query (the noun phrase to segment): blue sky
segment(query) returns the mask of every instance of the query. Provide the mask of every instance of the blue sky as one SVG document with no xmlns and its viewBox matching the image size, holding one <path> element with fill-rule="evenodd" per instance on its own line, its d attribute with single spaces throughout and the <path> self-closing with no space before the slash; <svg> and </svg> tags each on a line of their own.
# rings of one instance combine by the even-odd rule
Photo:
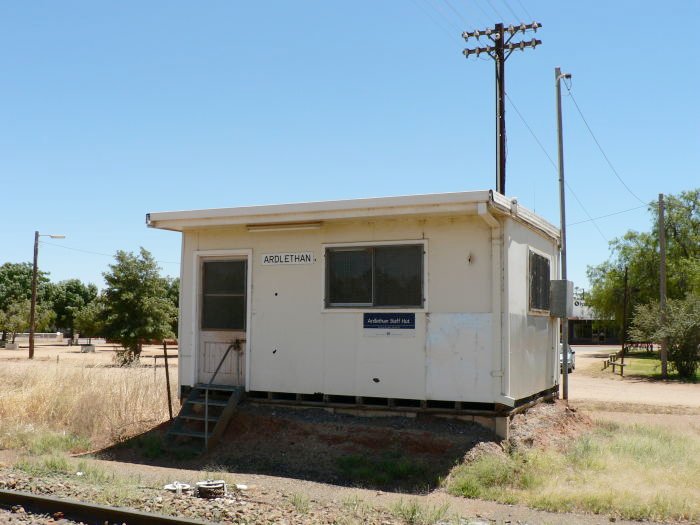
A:
<svg viewBox="0 0 700 525">
<path fill-rule="evenodd" d="M 536 49 L 514 54 L 507 62 L 506 91 L 551 158 L 556 162 L 554 66 L 573 74 L 572 92 L 605 152 L 631 191 L 644 202 L 699 186 L 700 140 L 697 57 L 700 45 L 692 30 L 700 23 L 700 3 L 694 0 L 658 2 L 621 1 L 559 2 L 532 0 L 446 0 L 195 2 L 145 2 L 2 2 L 0 6 L 0 169 L 1 180 L 0 261 L 30 261 L 34 232 L 66 234 L 66 240 L 45 240 L 40 249 L 40 265 L 55 281 L 75 277 L 102 285 L 102 275 L 116 250 L 150 249 L 168 275 L 179 275 L 180 234 L 145 228 L 146 212 L 316 200 L 485 189 L 495 186 L 494 71 L 492 60 L 464 59 L 460 31 L 533 19 L 544 25 L 537 35 L 544 43 Z M 575 196 L 568 192 L 569 274 L 577 286 L 586 286 L 585 267 L 608 258 L 608 241 L 630 229 L 648 229 L 650 217 L 640 202 L 618 181 L 593 141 L 569 97 L 563 98 L 566 175 Z M 559 224 L 557 172 L 510 103 L 507 107 L 508 155 L 507 195 Z M 574 223 L 632 208 L 638 209 L 591 222 Z"/>
</svg>

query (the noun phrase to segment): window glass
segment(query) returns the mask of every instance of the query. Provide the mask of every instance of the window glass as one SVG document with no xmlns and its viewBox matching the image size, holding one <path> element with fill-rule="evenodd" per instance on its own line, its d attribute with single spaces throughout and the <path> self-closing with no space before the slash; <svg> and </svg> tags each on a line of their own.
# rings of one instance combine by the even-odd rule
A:
<svg viewBox="0 0 700 525">
<path fill-rule="evenodd" d="M 331 248 L 326 251 L 327 276 L 326 305 L 332 307 L 364 306 L 375 307 L 423 307 L 423 245 L 394 245 L 388 246 L 341 248 Z"/>
<path fill-rule="evenodd" d="M 529 261 L 530 274 L 529 277 L 529 304 L 530 310 L 541 311 L 549 311 L 550 263 L 549 259 L 530 250 Z"/>
<path fill-rule="evenodd" d="M 375 279 L 375 289 L 374 306 L 422 306 L 422 246 L 391 246 L 389 247 L 376 247 L 374 259 Z"/>
<path fill-rule="evenodd" d="M 223 293 L 244 294 L 245 292 L 246 280 L 245 276 L 246 272 L 246 261 L 208 261 L 204 263 L 204 293 L 208 294 L 211 293 L 219 294 Z"/>
<path fill-rule="evenodd" d="M 372 252 L 367 249 L 338 249 L 328 251 L 327 255 L 328 283 L 328 302 L 334 304 L 372 304 Z"/>
<path fill-rule="evenodd" d="M 245 330 L 245 296 L 207 296 L 205 295 L 203 299 L 202 312 L 202 328 L 210 330 Z"/>
<path fill-rule="evenodd" d="M 201 329 L 206 330 L 245 330 L 246 322 L 246 261 L 205 261 L 202 266 L 202 298 Z"/>
</svg>

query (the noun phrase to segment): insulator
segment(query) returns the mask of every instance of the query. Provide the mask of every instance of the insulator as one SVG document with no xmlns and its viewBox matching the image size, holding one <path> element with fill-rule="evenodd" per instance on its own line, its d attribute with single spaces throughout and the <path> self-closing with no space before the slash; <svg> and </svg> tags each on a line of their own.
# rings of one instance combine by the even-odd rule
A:
<svg viewBox="0 0 700 525">
<path fill-rule="evenodd" d="M 527 44 L 523 41 L 522 40 L 519 44 L 520 49 L 523 50 L 524 50 L 524 49 L 526 45 Z"/>
<path fill-rule="evenodd" d="M 534 48 L 537 46 L 537 40 L 533 39 L 531 42 L 531 47 Z"/>
<path fill-rule="evenodd" d="M 478 39 L 479 39 L 481 35 L 480 31 L 476 30 L 473 32 L 473 36 L 474 36 Z"/>
<path fill-rule="evenodd" d="M 528 28 L 527 24 L 521 23 L 520 28 L 521 32 L 524 34 Z"/>
<path fill-rule="evenodd" d="M 485 35 L 490 36 L 492 32 L 493 31 L 489 28 L 487 28 L 484 32 Z"/>
<path fill-rule="evenodd" d="M 513 25 L 511 25 L 508 27 L 508 31 L 512 34 L 513 34 L 517 31 L 516 30 Z"/>
<path fill-rule="evenodd" d="M 478 48 L 474 51 L 476 52 L 476 55 L 478 58 L 481 52 L 481 48 Z"/>
</svg>

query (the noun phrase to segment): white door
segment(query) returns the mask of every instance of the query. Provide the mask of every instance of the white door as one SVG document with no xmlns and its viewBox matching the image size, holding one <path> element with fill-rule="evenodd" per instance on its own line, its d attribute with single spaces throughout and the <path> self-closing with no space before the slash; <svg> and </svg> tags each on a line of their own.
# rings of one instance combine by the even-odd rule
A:
<svg viewBox="0 0 700 525">
<path fill-rule="evenodd" d="M 244 386 L 245 380 L 245 363 L 247 308 L 247 258 L 212 258 L 201 260 L 200 273 L 198 383 L 209 383 L 217 368 L 222 364 L 212 383 L 217 384 Z M 240 344 L 231 349 L 222 363 L 222 359 L 229 347 L 238 340 Z"/>
</svg>

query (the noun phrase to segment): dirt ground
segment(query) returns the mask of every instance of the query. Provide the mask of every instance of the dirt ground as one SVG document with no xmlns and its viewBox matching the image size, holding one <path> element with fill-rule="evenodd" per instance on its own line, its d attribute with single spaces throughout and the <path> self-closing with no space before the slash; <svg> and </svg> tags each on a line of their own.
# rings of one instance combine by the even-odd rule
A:
<svg viewBox="0 0 700 525">
<path fill-rule="evenodd" d="M 204 457 L 174 461 L 155 449 L 145 456 L 150 437 L 158 437 L 162 429 L 155 429 L 148 435 L 103 452 L 102 459 L 86 459 L 109 469 L 162 479 L 200 479 L 203 470 L 227 471 L 236 482 L 250 485 L 248 496 L 271 507 L 289 501 L 291 494 L 303 494 L 315 506 L 341 509 L 341 502 L 351 498 L 360 498 L 369 505 L 387 509 L 400 500 L 415 500 L 425 505 L 449 505 L 450 512 L 470 517 L 469 523 L 567 523 L 578 525 L 609 523 L 608 517 L 577 514 L 554 514 L 511 505 L 453 497 L 436 488 L 438 480 L 479 441 L 489 440 L 482 429 L 471 424 L 419 419 L 387 418 L 368 420 L 330 414 L 320 410 L 304 411 L 266 407 L 242 407 L 230 426 L 222 447 Z M 557 446 L 557 440 L 567 440 L 595 419 L 606 419 L 623 423 L 647 423 L 673 426 L 687 432 L 700 434 L 700 385 L 675 382 L 655 382 L 598 373 L 609 349 L 597 347 L 592 349 L 577 348 L 577 369 L 570 377 L 570 405 L 578 410 L 573 418 L 549 419 L 545 408 L 539 417 L 515 418 L 514 432 L 516 441 L 529 446 L 546 437 L 548 446 Z M 38 345 L 35 360 L 57 361 L 70 366 L 109 366 L 113 365 L 114 345 L 99 344 L 95 353 L 80 353 L 80 347 Z M 385 479 L 367 478 L 367 472 L 391 468 L 397 464 L 404 470 L 415 468 L 413 480 L 422 479 L 424 484 L 392 484 Z M 14 351 L 0 350 L 0 365 L 26 361 L 26 347 Z M 162 347 L 154 346 L 143 349 L 142 365 L 163 367 L 163 361 L 152 356 L 162 354 Z M 0 450 L 0 461 L 10 462 L 15 453 Z M 171 377 L 176 378 L 177 359 L 170 361 Z M 403 463 L 406 455 L 415 459 L 412 464 Z"/>
<path fill-rule="evenodd" d="M 570 404 L 591 415 L 596 419 L 628 424 L 638 423 L 659 425 L 672 428 L 685 433 L 700 435 L 700 384 L 684 383 L 677 381 L 653 381 L 641 378 L 623 377 L 608 371 L 601 373 L 602 364 L 609 354 L 619 349 L 618 347 L 576 347 L 577 368 L 569 377 L 569 394 Z"/>
<path fill-rule="evenodd" d="M 170 466 L 145 464 L 136 458 L 100 459 L 80 458 L 88 463 L 122 475 L 137 477 L 141 486 L 148 480 L 157 484 L 178 480 L 190 483 L 208 477 L 225 477 L 230 484 L 244 484 L 245 492 L 236 495 L 230 505 L 236 505 L 237 518 L 250 523 L 339 523 L 349 513 L 348 501 L 358 502 L 370 509 L 360 522 L 381 525 L 398 525 L 410 522 L 396 516 L 394 508 L 400 502 L 414 501 L 427 508 L 446 506 L 445 520 L 440 524 L 457 523 L 467 525 L 510 524 L 555 524 L 588 525 L 610 523 L 610 517 L 566 512 L 561 514 L 535 510 L 519 505 L 507 505 L 452 496 L 439 488 L 421 493 L 354 487 L 351 483 L 327 482 L 295 476 L 267 475 L 253 469 L 249 471 L 230 469 L 224 474 L 210 461 L 219 459 L 228 448 L 221 448 L 202 458 L 200 466 L 190 461 L 190 469 L 183 463 L 174 469 L 170 459 Z M 395 433 L 399 436 L 413 436 L 431 422 L 404 422 L 383 420 L 361 421 L 344 421 L 317 414 L 268 413 L 262 411 L 250 416 L 252 422 L 258 424 L 269 421 L 256 441 L 274 443 L 282 435 L 290 436 L 289 428 L 293 426 L 298 430 L 311 425 L 324 427 L 320 437 L 333 435 L 334 431 L 349 435 L 351 426 L 359 437 L 374 430 L 385 437 Z M 541 403 L 526 414 L 514 417 L 511 446 L 519 447 L 540 446 L 558 446 L 592 425 L 588 416 L 568 409 L 563 403 Z M 0 468 L 0 485 L 90 499 L 91 489 L 79 486 L 68 478 L 59 480 L 32 480 L 25 475 L 7 468 Z M 187 516 L 217 516 L 221 503 L 209 503 L 198 499 L 174 500 L 168 496 L 151 489 L 144 492 L 135 506 L 149 510 L 158 510 L 157 501 Z M 449 436 L 459 436 L 458 428 L 450 423 L 438 430 L 441 440 L 450 441 Z M 16 456 L 13 452 L 0 452 L 0 463 L 11 464 Z M 378 444 L 356 439 L 363 444 L 361 451 L 376 449 Z M 308 507 L 302 511 L 293 502 L 301 494 Z M 422 452 L 438 457 L 440 453 L 439 446 Z M 331 448 L 327 446 L 322 450 L 318 448 L 307 450 L 320 456 Z M 270 421 L 281 419 L 284 430 L 269 425 Z M 635 522 L 615 520 L 619 523 L 630 525 Z M 452 520 L 455 515 L 463 518 L 457 522 Z M 305 461 L 312 461 L 311 456 L 306 454 Z"/>
</svg>

